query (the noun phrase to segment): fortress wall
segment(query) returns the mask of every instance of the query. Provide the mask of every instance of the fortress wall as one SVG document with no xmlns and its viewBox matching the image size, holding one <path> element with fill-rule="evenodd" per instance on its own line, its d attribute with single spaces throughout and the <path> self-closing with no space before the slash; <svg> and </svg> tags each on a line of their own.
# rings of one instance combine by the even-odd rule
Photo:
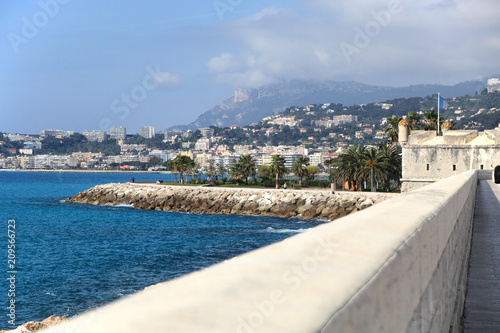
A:
<svg viewBox="0 0 500 333">
<path fill-rule="evenodd" d="M 104 307 L 90 311 L 46 332 L 186 332 L 440 332 L 457 331 L 463 306 L 474 203 L 478 176 L 476 171 L 471 171 L 434 183 L 424 188 L 389 199 L 362 211 L 319 226 L 309 231 L 183 277 L 156 285 Z"/>
</svg>

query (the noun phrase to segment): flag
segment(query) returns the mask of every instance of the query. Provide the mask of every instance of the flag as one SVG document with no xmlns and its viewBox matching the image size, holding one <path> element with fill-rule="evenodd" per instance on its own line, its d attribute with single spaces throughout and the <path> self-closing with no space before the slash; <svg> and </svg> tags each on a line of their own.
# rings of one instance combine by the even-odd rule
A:
<svg viewBox="0 0 500 333">
<path fill-rule="evenodd" d="M 446 110 L 448 107 L 449 106 L 447 102 L 443 97 L 439 96 L 439 108 L 444 109 Z"/>
</svg>

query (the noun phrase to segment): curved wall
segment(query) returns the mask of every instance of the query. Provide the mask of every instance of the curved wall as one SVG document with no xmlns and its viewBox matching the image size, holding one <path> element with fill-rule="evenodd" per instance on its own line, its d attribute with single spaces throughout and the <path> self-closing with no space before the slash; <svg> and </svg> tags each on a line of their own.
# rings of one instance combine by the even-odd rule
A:
<svg viewBox="0 0 500 333">
<path fill-rule="evenodd" d="M 437 332 L 458 331 L 464 297 L 474 204 L 477 182 L 477 172 L 470 171 L 385 201 L 370 208 L 315 228 L 310 231 L 175 280 L 160 284 L 106 306 L 84 314 L 46 332 L 313 332 Z"/>
</svg>

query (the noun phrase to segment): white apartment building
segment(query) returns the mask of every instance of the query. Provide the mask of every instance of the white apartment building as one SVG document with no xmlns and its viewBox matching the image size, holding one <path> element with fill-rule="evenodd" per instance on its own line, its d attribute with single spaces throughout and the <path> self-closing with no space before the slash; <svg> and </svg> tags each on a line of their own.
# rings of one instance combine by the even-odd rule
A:
<svg viewBox="0 0 500 333">
<path fill-rule="evenodd" d="M 113 139 L 119 139 L 123 140 L 126 139 L 126 128 L 121 126 L 119 127 L 111 127 L 110 130 L 110 138 Z"/>
<path fill-rule="evenodd" d="M 195 150 L 202 151 L 206 151 L 210 149 L 210 139 L 206 138 L 199 138 L 195 144 Z"/>
<path fill-rule="evenodd" d="M 102 131 L 86 131 L 82 134 L 86 137 L 88 141 L 95 141 L 102 142 L 105 140 L 107 136 L 106 132 Z"/>
<path fill-rule="evenodd" d="M 145 126 L 140 129 L 140 136 L 141 136 L 147 139 L 151 139 L 155 137 L 155 128 L 152 126 Z"/>
<path fill-rule="evenodd" d="M 323 162 L 323 154 L 321 153 L 314 153 L 308 156 L 309 158 L 310 166 L 318 166 L 322 164 Z"/>
<path fill-rule="evenodd" d="M 42 131 L 41 132 L 41 136 L 44 137 L 48 136 L 61 137 L 68 137 L 74 134 L 74 132 L 72 131 L 53 130 L 44 130 Z"/>
</svg>

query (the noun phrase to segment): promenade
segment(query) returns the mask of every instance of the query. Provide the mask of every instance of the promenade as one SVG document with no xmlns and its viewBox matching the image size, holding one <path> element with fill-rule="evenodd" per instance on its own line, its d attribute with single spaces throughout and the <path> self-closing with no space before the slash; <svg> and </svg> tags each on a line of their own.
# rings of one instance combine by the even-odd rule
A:
<svg viewBox="0 0 500 333">
<path fill-rule="evenodd" d="M 500 184 L 495 184 L 490 180 L 481 180 L 478 185 L 474 218 L 473 231 L 466 299 L 464 309 L 464 317 L 463 324 L 464 332 L 500 332 Z"/>
</svg>

